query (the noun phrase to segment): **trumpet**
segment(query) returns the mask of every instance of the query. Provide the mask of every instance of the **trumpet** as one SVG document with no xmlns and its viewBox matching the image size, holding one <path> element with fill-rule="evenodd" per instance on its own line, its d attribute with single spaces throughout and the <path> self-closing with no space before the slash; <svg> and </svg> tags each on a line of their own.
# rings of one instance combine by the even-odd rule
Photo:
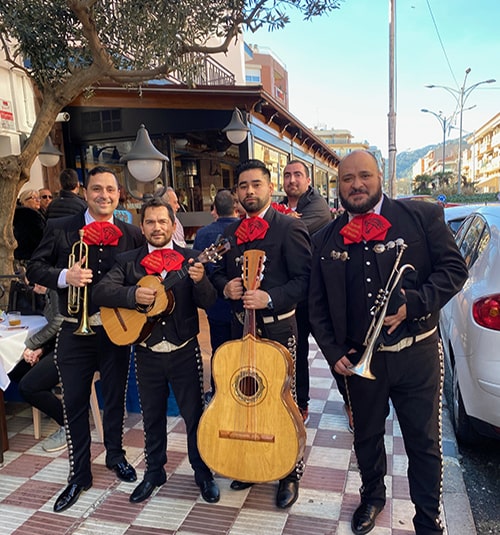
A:
<svg viewBox="0 0 500 535">
<path fill-rule="evenodd" d="M 76 331 L 72 334 L 83 336 L 87 336 L 95 334 L 90 325 L 88 311 L 88 285 L 82 288 L 69 285 L 67 309 L 69 315 L 77 315 L 82 309 L 82 314 L 80 324 Z M 86 258 L 81 265 L 82 269 L 88 268 L 88 255 L 89 251 L 88 246 L 83 240 L 84 234 L 84 230 L 80 228 L 79 233 L 80 239 L 74 243 L 68 261 L 68 268 L 70 268 L 83 258 Z"/>
<path fill-rule="evenodd" d="M 373 317 L 365 337 L 364 343 L 365 349 L 359 362 L 350 368 L 353 373 L 362 377 L 373 380 L 377 378 L 371 372 L 370 368 L 373 355 L 375 351 L 375 346 L 383 326 L 384 320 L 387 314 L 387 310 L 390 298 L 404 274 L 408 270 L 414 270 L 414 266 L 410 264 L 405 264 L 398 270 L 403 252 L 408 247 L 401 238 L 394 243 L 391 248 L 395 245 L 398 247 L 398 252 L 391 272 L 385 287 L 379 291 L 375 304 L 371 311 Z M 382 249 L 375 252 L 383 252 Z"/>
</svg>

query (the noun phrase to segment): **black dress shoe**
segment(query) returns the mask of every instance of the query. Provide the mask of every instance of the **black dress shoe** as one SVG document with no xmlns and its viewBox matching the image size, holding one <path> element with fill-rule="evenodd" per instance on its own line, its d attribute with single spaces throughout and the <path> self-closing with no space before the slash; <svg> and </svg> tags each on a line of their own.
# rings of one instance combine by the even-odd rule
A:
<svg viewBox="0 0 500 535">
<path fill-rule="evenodd" d="M 277 507 L 282 508 L 287 508 L 294 504 L 298 498 L 298 489 L 299 487 L 298 480 L 284 479 L 286 480 L 280 480 L 277 494 L 276 499 L 276 503 Z"/>
<path fill-rule="evenodd" d="M 208 479 L 203 481 L 198 485 L 200 489 L 202 498 L 209 503 L 214 503 L 218 502 L 220 498 L 220 494 L 218 486 L 216 482 L 212 479 Z"/>
<path fill-rule="evenodd" d="M 124 460 L 120 462 L 115 465 L 108 468 L 116 473 L 117 477 L 121 480 L 125 482 L 133 482 L 137 480 L 137 475 L 134 467 Z"/>
<path fill-rule="evenodd" d="M 153 492 L 157 487 L 157 486 L 152 483 L 148 481 L 143 480 L 134 490 L 130 496 L 129 501 L 133 503 L 139 503 L 149 498 Z"/>
<path fill-rule="evenodd" d="M 355 511 L 352 518 L 351 525 L 352 532 L 358 535 L 363 535 L 371 531 L 375 526 L 375 522 L 376 518 L 383 508 L 384 507 L 367 503 L 361 503 Z"/>
<path fill-rule="evenodd" d="M 252 486 L 253 486 L 254 483 L 238 481 L 239 480 L 233 480 L 230 485 L 230 488 L 237 491 L 246 489 Z"/>
<path fill-rule="evenodd" d="M 61 512 L 70 507 L 77 501 L 82 491 L 85 491 L 89 489 L 91 485 L 83 486 L 74 483 L 67 486 L 65 490 L 60 494 L 55 503 L 53 508 L 54 512 Z"/>
</svg>

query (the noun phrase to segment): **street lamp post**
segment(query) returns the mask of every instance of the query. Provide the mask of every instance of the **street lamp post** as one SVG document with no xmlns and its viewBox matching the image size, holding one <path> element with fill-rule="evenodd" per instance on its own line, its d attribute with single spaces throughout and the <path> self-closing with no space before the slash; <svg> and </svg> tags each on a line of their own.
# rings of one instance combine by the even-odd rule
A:
<svg viewBox="0 0 500 535">
<path fill-rule="evenodd" d="M 462 160 L 462 131 L 464 106 L 471 92 L 480 85 L 497 82 L 493 79 L 485 80 L 474 84 L 468 87 L 466 85 L 467 78 L 472 68 L 467 68 L 465 72 L 464 80 L 460 89 L 457 89 L 440 85 L 427 85 L 426 88 L 440 88 L 445 90 L 453 96 L 457 104 L 459 115 L 459 135 L 458 158 L 457 175 L 458 173 L 457 193 L 461 194 L 461 182 Z"/>
<path fill-rule="evenodd" d="M 442 112 L 436 113 L 430 110 L 426 109 L 421 109 L 420 111 L 425 113 L 429 113 L 433 115 L 437 118 L 441 125 L 443 130 L 443 138 L 442 161 L 442 180 L 444 180 L 445 170 L 446 146 L 446 135 L 447 127 L 449 130 L 449 122 L 452 117 L 448 118 L 442 115 Z"/>
</svg>

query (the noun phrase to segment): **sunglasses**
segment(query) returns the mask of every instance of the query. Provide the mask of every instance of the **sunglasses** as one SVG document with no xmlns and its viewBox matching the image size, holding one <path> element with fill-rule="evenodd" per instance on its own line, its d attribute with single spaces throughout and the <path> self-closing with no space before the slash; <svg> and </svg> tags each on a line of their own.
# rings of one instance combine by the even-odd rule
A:
<svg viewBox="0 0 500 535">
<path fill-rule="evenodd" d="M 53 199 L 53 196 L 51 195 L 42 195 L 41 198 L 44 199 Z"/>
<path fill-rule="evenodd" d="M 36 197 L 30 196 L 31 197 L 27 197 L 25 200 L 25 201 L 34 200 L 40 200 L 40 197 Z"/>
</svg>

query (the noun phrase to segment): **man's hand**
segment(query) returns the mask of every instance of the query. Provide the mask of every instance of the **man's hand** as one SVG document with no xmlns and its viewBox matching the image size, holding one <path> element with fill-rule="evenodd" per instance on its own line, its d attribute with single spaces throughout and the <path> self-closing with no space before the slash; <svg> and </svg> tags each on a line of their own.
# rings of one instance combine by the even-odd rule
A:
<svg viewBox="0 0 500 535">
<path fill-rule="evenodd" d="M 343 356 L 335 363 L 334 367 L 334 371 L 341 375 L 345 376 L 349 376 L 353 375 L 351 368 L 353 367 L 353 363 L 349 359 L 347 355 L 351 355 L 358 352 L 354 349 L 350 349 L 347 354 Z"/>
<path fill-rule="evenodd" d="M 83 287 L 92 282 L 93 273 L 91 269 L 86 268 L 82 268 L 82 262 L 85 262 L 85 256 L 80 261 L 76 262 L 72 267 L 67 269 L 66 274 L 66 283 L 71 286 L 76 287 Z"/>
<path fill-rule="evenodd" d="M 392 334 L 401 323 L 406 319 L 407 315 L 407 311 L 406 304 L 402 304 L 399 308 L 396 314 L 389 316 L 384 317 L 383 325 L 388 328 L 387 333 Z"/>
<path fill-rule="evenodd" d="M 256 309 L 258 310 L 267 308 L 267 305 L 269 301 L 269 294 L 263 290 L 258 289 L 254 290 L 247 290 L 242 297 L 243 305 L 245 309 Z"/>
<path fill-rule="evenodd" d="M 229 281 L 225 286 L 223 292 L 224 296 L 232 300 L 237 300 L 242 298 L 244 291 L 243 283 L 241 277 L 237 277 Z"/>
<path fill-rule="evenodd" d="M 137 304 L 147 306 L 152 305 L 154 302 L 157 294 L 157 290 L 152 288 L 146 287 L 138 286 L 135 293 L 135 299 Z"/>
<path fill-rule="evenodd" d="M 195 283 L 199 283 L 202 279 L 205 274 L 204 264 L 197 262 L 192 264 L 191 264 L 188 270 L 188 273 L 190 277 Z"/>
</svg>

